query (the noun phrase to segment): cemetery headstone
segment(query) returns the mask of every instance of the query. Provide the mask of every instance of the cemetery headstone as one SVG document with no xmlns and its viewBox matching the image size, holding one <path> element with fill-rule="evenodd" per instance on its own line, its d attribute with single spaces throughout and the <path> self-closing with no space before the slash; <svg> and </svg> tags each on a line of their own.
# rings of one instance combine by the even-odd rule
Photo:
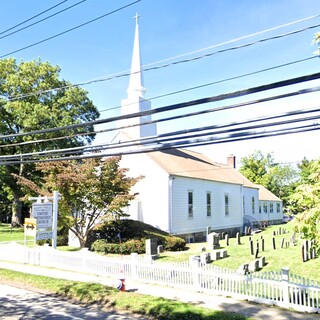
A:
<svg viewBox="0 0 320 320">
<path fill-rule="evenodd" d="M 229 234 L 226 234 L 225 237 L 225 242 L 226 246 L 229 246 Z"/>
<path fill-rule="evenodd" d="M 249 243 L 250 249 L 250 254 L 253 255 L 254 253 L 253 239 L 252 241 L 251 239 Z"/>
<path fill-rule="evenodd" d="M 208 235 L 208 243 L 210 251 L 212 249 L 218 249 L 220 248 L 219 239 L 219 234 L 213 232 Z"/>
<path fill-rule="evenodd" d="M 145 244 L 146 246 L 146 254 L 149 255 L 154 256 L 152 255 L 157 255 L 158 251 L 157 253 L 157 238 L 153 238 L 151 239 L 147 239 Z"/>
<path fill-rule="evenodd" d="M 237 244 L 240 245 L 241 243 L 240 237 L 240 233 L 238 231 L 236 235 Z"/>
</svg>

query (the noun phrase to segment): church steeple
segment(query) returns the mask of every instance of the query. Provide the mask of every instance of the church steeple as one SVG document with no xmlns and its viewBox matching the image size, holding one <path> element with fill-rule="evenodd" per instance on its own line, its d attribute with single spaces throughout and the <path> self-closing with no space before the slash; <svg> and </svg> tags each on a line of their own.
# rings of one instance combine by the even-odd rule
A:
<svg viewBox="0 0 320 320">
<path fill-rule="evenodd" d="M 126 115 L 151 110 L 151 102 L 144 97 L 146 90 L 143 86 L 143 80 L 141 64 L 138 20 L 139 16 L 137 13 L 135 17 L 136 20 L 134 42 L 133 52 L 132 57 L 131 70 L 127 92 L 128 94 L 127 98 L 121 101 L 121 114 Z M 129 138 L 132 139 L 140 139 L 146 137 L 157 136 L 157 130 L 156 123 L 151 123 L 151 115 L 145 115 L 139 117 L 119 120 L 116 127 L 121 128 L 122 138 L 124 140 Z"/>
<path fill-rule="evenodd" d="M 132 59 L 130 76 L 128 90 L 127 88 L 128 97 L 137 95 L 143 98 L 146 91 L 146 90 L 143 86 L 143 76 L 141 68 L 140 42 L 139 39 L 139 27 L 138 22 L 139 16 L 137 13 L 134 18 L 135 18 L 136 22 L 135 31 L 134 43 Z"/>
</svg>

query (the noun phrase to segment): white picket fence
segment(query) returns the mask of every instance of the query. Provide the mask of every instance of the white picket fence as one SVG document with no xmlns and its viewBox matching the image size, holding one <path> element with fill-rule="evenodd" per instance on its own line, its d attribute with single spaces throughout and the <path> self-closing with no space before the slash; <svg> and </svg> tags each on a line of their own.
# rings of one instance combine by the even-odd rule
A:
<svg viewBox="0 0 320 320">
<path fill-rule="evenodd" d="M 153 260 L 144 256 L 133 255 L 113 258 L 99 255 L 88 251 L 64 252 L 47 247 L 28 248 L 16 243 L 0 244 L 0 260 L 12 261 L 49 267 L 104 276 L 117 277 L 120 272 L 127 278 L 131 278 L 143 282 L 151 283 L 211 294 L 230 296 L 234 298 L 275 305 L 285 308 L 306 312 L 320 312 L 320 287 L 318 283 L 290 274 L 289 270 L 284 268 L 278 272 L 253 273 L 246 275 L 241 275 L 228 269 L 218 267 L 211 264 L 191 263 L 166 263 Z"/>
</svg>

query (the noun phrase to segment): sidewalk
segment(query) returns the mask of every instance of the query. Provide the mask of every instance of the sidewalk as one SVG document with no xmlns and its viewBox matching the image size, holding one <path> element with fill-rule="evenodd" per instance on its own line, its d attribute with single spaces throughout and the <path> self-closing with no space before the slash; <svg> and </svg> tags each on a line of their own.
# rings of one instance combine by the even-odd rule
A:
<svg viewBox="0 0 320 320">
<path fill-rule="evenodd" d="M 257 320 L 284 320 L 289 319 L 320 320 L 320 314 L 315 314 L 301 313 L 285 310 L 281 308 L 235 300 L 235 299 L 225 297 L 192 292 L 184 290 L 155 285 L 142 283 L 127 279 L 126 284 L 126 291 L 133 291 L 140 294 L 145 294 L 191 303 L 203 307 L 211 309 L 238 313 Z M 26 273 L 64 279 L 87 282 L 94 282 L 103 284 L 108 286 L 115 287 L 117 283 L 117 279 L 73 272 L 37 266 L 0 261 L 0 268 L 8 269 Z"/>
</svg>

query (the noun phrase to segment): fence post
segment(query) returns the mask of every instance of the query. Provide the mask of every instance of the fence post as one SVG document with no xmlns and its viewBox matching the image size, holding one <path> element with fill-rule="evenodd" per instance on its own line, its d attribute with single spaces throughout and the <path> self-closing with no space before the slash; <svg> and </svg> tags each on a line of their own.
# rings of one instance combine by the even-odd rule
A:
<svg viewBox="0 0 320 320">
<path fill-rule="evenodd" d="M 192 268 L 193 278 L 193 287 L 198 289 L 201 290 L 200 275 L 199 271 L 200 269 L 200 261 L 198 259 L 194 259 L 189 262 L 189 263 Z"/>
<path fill-rule="evenodd" d="M 283 267 L 281 270 L 281 288 L 283 300 L 284 306 L 285 308 L 289 308 L 290 301 L 289 290 L 289 274 L 290 268 Z"/>
<path fill-rule="evenodd" d="M 131 277 L 134 279 L 138 278 L 137 277 L 137 263 L 138 253 L 131 253 Z"/>
</svg>

